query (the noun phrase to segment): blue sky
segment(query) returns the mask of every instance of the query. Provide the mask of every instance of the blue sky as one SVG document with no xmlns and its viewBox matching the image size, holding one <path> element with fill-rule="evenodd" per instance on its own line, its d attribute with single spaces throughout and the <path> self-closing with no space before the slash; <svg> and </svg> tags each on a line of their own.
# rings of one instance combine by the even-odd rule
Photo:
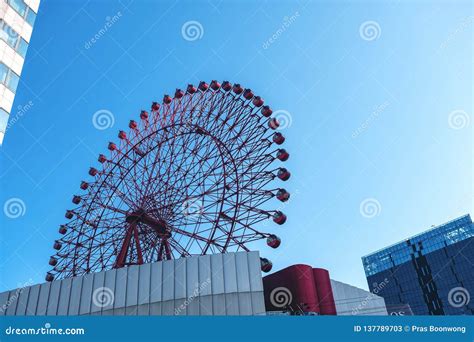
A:
<svg viewBox="0 0 474 342">
<path fill-rule="evenodd" d="M 87 170 L 106 149 L 108 140 L 116 140 L 116 134 L 153 101 L 189 83 L 215 79 L 235 82 L 251 88 L 276 110 L 288 111 L 292 124 L 282 132 L 287 136 L 286 148 L 292 155 L 286 165 L 293 174 L 287 188 L 293 192 L 292 201 L 282 209 L 290 218 L 283 227 L 270 224 L 266 228 L 282 237 L 282 247 L 272 251 L 262 242 L 252 246 L 274 262 L 274 271 L 298 262 L 328 269 L 333 278 L 367 289 L 361 256 L 466 213 L 473 213 L 473 42 L 474 14 L 472 2 L 380 1 L 350 3 L 346 1 L 161 1 L 72 1 L 44 0 L 41 5 L 11 117 L 17 118 L 7 132 L 0 154 L 0 202 L 3 206 L 10 198 L 21 198 L 26 208 L 22 216 L 12 219 L 1 213 L 0 260 L 0 292 L 31 280 L 36 283 L 43 281 L 54 239 L 82 179 L 87 179 Z M 92 123 L 92 115 L 99 110 L 109 110 L 115 117 L 114 127 L 98 131 Z M 184 40 L 181 29 L 187 21 L 198 21 L 202 27 L 202 38 L 192 41 Z M 91 44 L 91 39 L 106 26 L 108 20 L 114 23 Z M 375 204 L 375 213 L 370 212 L 370 203 Z"/>
</svg>

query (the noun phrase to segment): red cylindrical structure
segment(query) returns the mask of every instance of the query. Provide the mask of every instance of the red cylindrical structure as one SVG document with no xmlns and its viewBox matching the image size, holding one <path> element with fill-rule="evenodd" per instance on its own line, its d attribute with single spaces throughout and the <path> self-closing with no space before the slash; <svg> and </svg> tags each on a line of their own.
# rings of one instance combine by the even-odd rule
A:
<svg viewBox="0 0 474 342">
<path fill-rule="evenodd" d="M 318 268 L 313 268 L 313 276 L 315 281 L 317 293 L 320 300 L 319 304 L 320 310 L 321 315 L 337 315 L 335 304 L 331 283 L 329 273 L 326 269 Z"/>
<path fill-rule="evenodd" d="M 308 265 L 297 264 L 276 272 L 263 278 L 266 311 L 287 311 L 293 314 L 307 314 L 336 315 L 336 309 L 328 270 L 317 268 L 313 268 Z"/>
<path fill-rule="evenodd" d="M 288 311 L 296 313 L 306 313 L 310 312 L 319 314 L 319 301 L 313 277 L 313 271 L 311 267 L 307 265 L 298 264 L 286 268 L 263 278 L 266 311 Z"/>
</svg>

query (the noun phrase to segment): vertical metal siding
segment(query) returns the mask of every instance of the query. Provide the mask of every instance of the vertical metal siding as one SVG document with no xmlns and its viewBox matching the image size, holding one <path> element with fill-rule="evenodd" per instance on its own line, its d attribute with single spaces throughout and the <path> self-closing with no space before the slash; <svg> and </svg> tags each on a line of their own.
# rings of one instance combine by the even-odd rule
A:
<svg viewBox="0 0 474 342">
<path fill-rule="evenodd" d="M 16 310 L 16 315 L 25 315 L 26 313 L 26 309 L 27 307 L 29 294 L 31 287 L 27 287 L 23 288 L 18 299 L 18 304 Z"/>
<path fill-rule="evenodd" d="M 102 305 L 100 305 L 101 301 L 104 298 L 101 298 L 101 294 L 103 293 L 105 278 L 105 272 L 101 272 L 99 273 L 95 273 L 93 276 L 91 296 L 92 300 L 90 312 L 93 313 L 100 313 L 102 310 Z"/>
<path fill-rule="evenodd" d="M 5 310 L 0 311 L 0 315 L 102 315 L 240 315 L 264 314 L 263 286 L 258 252 L 238 252 L 177 259 L 89 274 L 84 276 L 65 279 L 6 292 L 0 294 L 0 305 L 5 305 Z M 113 302 L 108 301 L 103 308 L 100 301 L 103 290 L 113 294 Z"/>
<path fill-rule="evenodd" d="M 69 303 L 68 315 L 77 315 L 79 314 L 79 310 L 81 298 L 82 285 L 83 277 L 74 277 L 73 279 L 72 277 L 71 295 Z"/>
<path fill-rule="evenodd" d="M 59 302 L 59 298 L 61 287 L 61 283 L 63 282 L 52 282 L 51 284 L 51 288 L 48 300 L 47 308 L 46 313 L 48 315 L 57 315 L 58 304 Z"/>
<path fill-rule="evenodd" d="M 73 278 L 69 278 L 62 281 L 61 282 L 61 288 L 58 307 L 57 315 L 67 315 L 68 313 L 69 302 L 71 295 L 72 282 Z"/>
<path fill-rule="evenodd" d="M 26 311 L 26 315 L 36 315 L 37 307 L 41 285 L 35 285 L 31 287 L 30 286 L 28 301 Z"/>
<path fill-rule="evenodd" d="M 92 301 L 92 296 L 93 284 L 94 274 L 88 274 L 83 276 L 82 286 L 80 298 L 79 313 L 81 315 L 90 313 Z"/>
<path fill-rule="evenodd" d="M 41 284 L 36 312 L 37 317 L 38 316 L 42 316 L 46 315 L 47 307 L 51 283 L 43 283 L 45 284 Z"/>
</svg>

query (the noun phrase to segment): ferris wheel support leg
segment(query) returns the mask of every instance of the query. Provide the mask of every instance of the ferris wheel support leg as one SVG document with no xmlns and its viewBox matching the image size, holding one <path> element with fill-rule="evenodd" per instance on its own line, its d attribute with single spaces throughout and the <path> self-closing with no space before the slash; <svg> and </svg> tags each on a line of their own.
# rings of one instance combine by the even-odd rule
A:
<svg viewBox="0 0 474 342">
<path fill-rule="evenodd" d="M 171 260 L 172 258 L 170 247 L 169 243 L 167 239 L 164 239 L 164 243 L 166 258 L 167 260 Z"/>
<path fill-rule="evenodd" d="M 133 226 L 133 231 L 135 242 L 137 252 L 138 262 L 139 265 L 143 264 L 143 257 L 139 239 L 138 234 L 138 230 L 135 222 L 134 224 L 130 224 Z"/>
<path fill-rule="evenodd" d="M 136 223 L 131 223 L 128 228 L 122 244 L 122 246 L 115 262 L 114 267 L 115 268 L 120 268 L 125 266 L 127 256 L 132 236 L 136 230 Z"/>
</svg>

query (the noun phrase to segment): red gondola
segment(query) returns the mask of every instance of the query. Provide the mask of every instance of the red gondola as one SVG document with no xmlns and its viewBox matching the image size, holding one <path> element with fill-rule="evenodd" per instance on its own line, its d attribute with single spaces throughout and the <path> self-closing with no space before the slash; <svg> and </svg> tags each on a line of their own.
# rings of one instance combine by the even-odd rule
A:
<svg viewBox="0 0 474 342">
<path fill-rule="evenodd" d="M 285 168 L 279 168 L 278 172 L 277 173 L 277 177 L 282 180 L 285 181 L 287 181 L 290 177 L 291 175 L 289 171 Z"/>
<path fill-rule="evenodd" d="M 284 161 L 288 160 L 289 157 L 289 153 L 284 149 L 279 149 L 277 152 L 277 156 L 276 156 L 280 161 Z"/>
<path fill-rule="evenodd" d="M 269 119 L 268 123 L 268 127 L 274 130 L 278 128 L 279 127 L 279 123 L 277 119 L 276 118 L 273 118 Z"/>
<path fill-rule="evenodd" d="M 286 215 L 280 211 L 276 211 L 273 216 L 273 221 L 278 224 L 281 225 L 285 223 L 287 219 Z"/>
<path fill-rule="evenodd" d="M 275 249 L 279 247 L 281 243 L 281 239 L 277 236 L 272 234 L 273 235 L 268 236 L 267 239 L 267 245 L 272 248 L 276 248 Z"/>
<path fill-rule="evenodd" d="M 278 190 L 276 195 L 277 199 L 281 201 L 281 202 L 285 202 L 289 200 L 291 194 L 284 189 L 282 188 Z"/>
<path fill-rule="evenodd" d="M 260 258 L 261 264 L 261 270 L 266 273 L 271 271 L 273 265 L 271 261 L 269 259 L 265 258 Z"/>
<path fill-rule="evenodd" d="M 279 132 L 275 132 L 272 139 L 276 144 L 280 145 L 285 141 L 285 137 Z"/>
</svg>

